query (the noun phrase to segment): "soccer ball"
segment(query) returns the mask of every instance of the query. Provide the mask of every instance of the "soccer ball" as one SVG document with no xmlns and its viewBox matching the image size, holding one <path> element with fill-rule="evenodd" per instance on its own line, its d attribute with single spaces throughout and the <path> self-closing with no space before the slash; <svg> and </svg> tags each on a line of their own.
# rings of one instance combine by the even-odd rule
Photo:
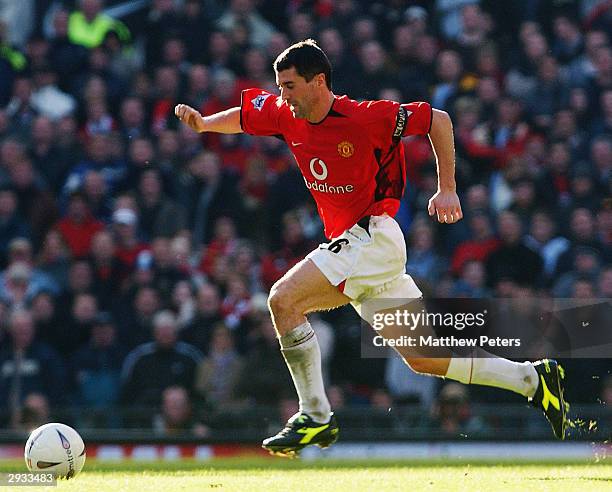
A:
<svg viewBox="0 0 612 492">
<path fill-rule="evenodd" d="M 82 470 L 86 458 L 85 445 L 80 435 L 73 428 L 61 423 L 48 423 L 32 431 L 25 445 L 24 455 L 27 466 L 30 471 L 54 473 L 58 478 L 71 479 Z"/>
</svg>

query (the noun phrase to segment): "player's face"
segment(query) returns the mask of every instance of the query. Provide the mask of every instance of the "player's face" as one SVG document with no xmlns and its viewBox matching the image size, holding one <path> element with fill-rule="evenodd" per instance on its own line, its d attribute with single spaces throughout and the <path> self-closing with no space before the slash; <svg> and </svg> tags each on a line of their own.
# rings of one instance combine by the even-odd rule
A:
<svg viewBox="0 0 612 492">
<path fill-rule="evenodd" d="M 297 73 L 294 67 L 277 73 L 277 84 L 279 88 L 281 97 L 289 106 L 292 112 L 296 118 L 308 118 L 309 114 L 311 113 L 315 97 L 316 82 L 317 78 L 315 77 L 309 82 Z"/>
</svg>

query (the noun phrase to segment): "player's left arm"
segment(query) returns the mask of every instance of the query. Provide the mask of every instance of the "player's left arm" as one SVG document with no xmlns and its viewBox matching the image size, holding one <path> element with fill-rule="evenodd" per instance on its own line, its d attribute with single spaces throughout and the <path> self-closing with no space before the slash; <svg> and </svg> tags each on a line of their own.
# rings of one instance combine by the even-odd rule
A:
<svg viewBox="0 0 612 492">
<path fill-rule="evenodd" d="M 455 153 L 452 121 L 446 112 L 432 108 L 432 118 L 429 136 L 436 159 L 438 179 L 438 189 L 429 201 L 428 210 L 430 216 L 436 214 L 439 223 L 455 223 L 463 217 L 460 202 L 456 192 L 455 171 Z"/>
</svg>

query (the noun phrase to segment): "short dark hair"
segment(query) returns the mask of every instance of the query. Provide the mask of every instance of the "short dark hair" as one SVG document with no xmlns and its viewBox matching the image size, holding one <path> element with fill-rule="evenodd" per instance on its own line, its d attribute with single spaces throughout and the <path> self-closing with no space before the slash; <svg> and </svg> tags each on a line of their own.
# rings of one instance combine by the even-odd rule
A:
<svg viewBox="0 0 612 492">
<path fill-rule="evenodd" d="M 313 39 L 307 39 L 292 45 L 283 51 L 276 59 L 273 65 L 276 73 L 295 67 L 297 73 L 309 83 L 315 75 L 321 73 L 325 74 L 326 84 L 329 90 L 332 88 L 331 64 L 328 58 L 324 52 Z"/>
</svg>

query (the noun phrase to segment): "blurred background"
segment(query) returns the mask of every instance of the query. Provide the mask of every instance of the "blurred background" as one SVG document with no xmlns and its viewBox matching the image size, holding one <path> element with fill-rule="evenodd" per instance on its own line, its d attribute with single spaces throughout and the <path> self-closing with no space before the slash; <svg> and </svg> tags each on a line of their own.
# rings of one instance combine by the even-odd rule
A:
<svg viewBox="0 0 612 492">
<path fill-rule="evenodd" d="M 272 61 L 289 44 L 313 36 L 333 61 L 333 92 L 359 99 L 423 100 L 451 114 L 455 128 L 458 189 L 466 218 L 458 224 L 441 226 L 426 216 L 426 205 L 437 184 L 434 159 L 427 138 L 404 138 L 409 181 L 398 217 L 410 252 L 407 267 L 427 296 L 612 299 L 612 3 L 608 0 L 438 0 L 434 1 L 292 0 L 79 0 L 0 0 L 0 439 L 17 443 L 29 429 L 49 421 L 63 421 L 83 431 L 90 442 L 129 439 L 216 443 L 253 443 L 274 432 L 298 407 L 266 307 L 267 292 L 278 278 L 325 238 L 313 202 L 282 140 L 244 135 L 199 135 L 180 125 L 172 113 L 175 103 L 187 103 L 207 114 L 240 104 L 240 90 L 254 86 L 276 92 Z M 328 393 L 346 440 L 551 439 L 546 420 L 515 394 L 415 375 L 397 358 L 361 359 L 359 318 L 350 307 L 310 317 L 321 346 Z M 612 390 L 611 359 L 566 360 L 568 400 L 588 424 L 574 431 L 574 438 L 592 440 L 610 438 Z"/>
</svg>

